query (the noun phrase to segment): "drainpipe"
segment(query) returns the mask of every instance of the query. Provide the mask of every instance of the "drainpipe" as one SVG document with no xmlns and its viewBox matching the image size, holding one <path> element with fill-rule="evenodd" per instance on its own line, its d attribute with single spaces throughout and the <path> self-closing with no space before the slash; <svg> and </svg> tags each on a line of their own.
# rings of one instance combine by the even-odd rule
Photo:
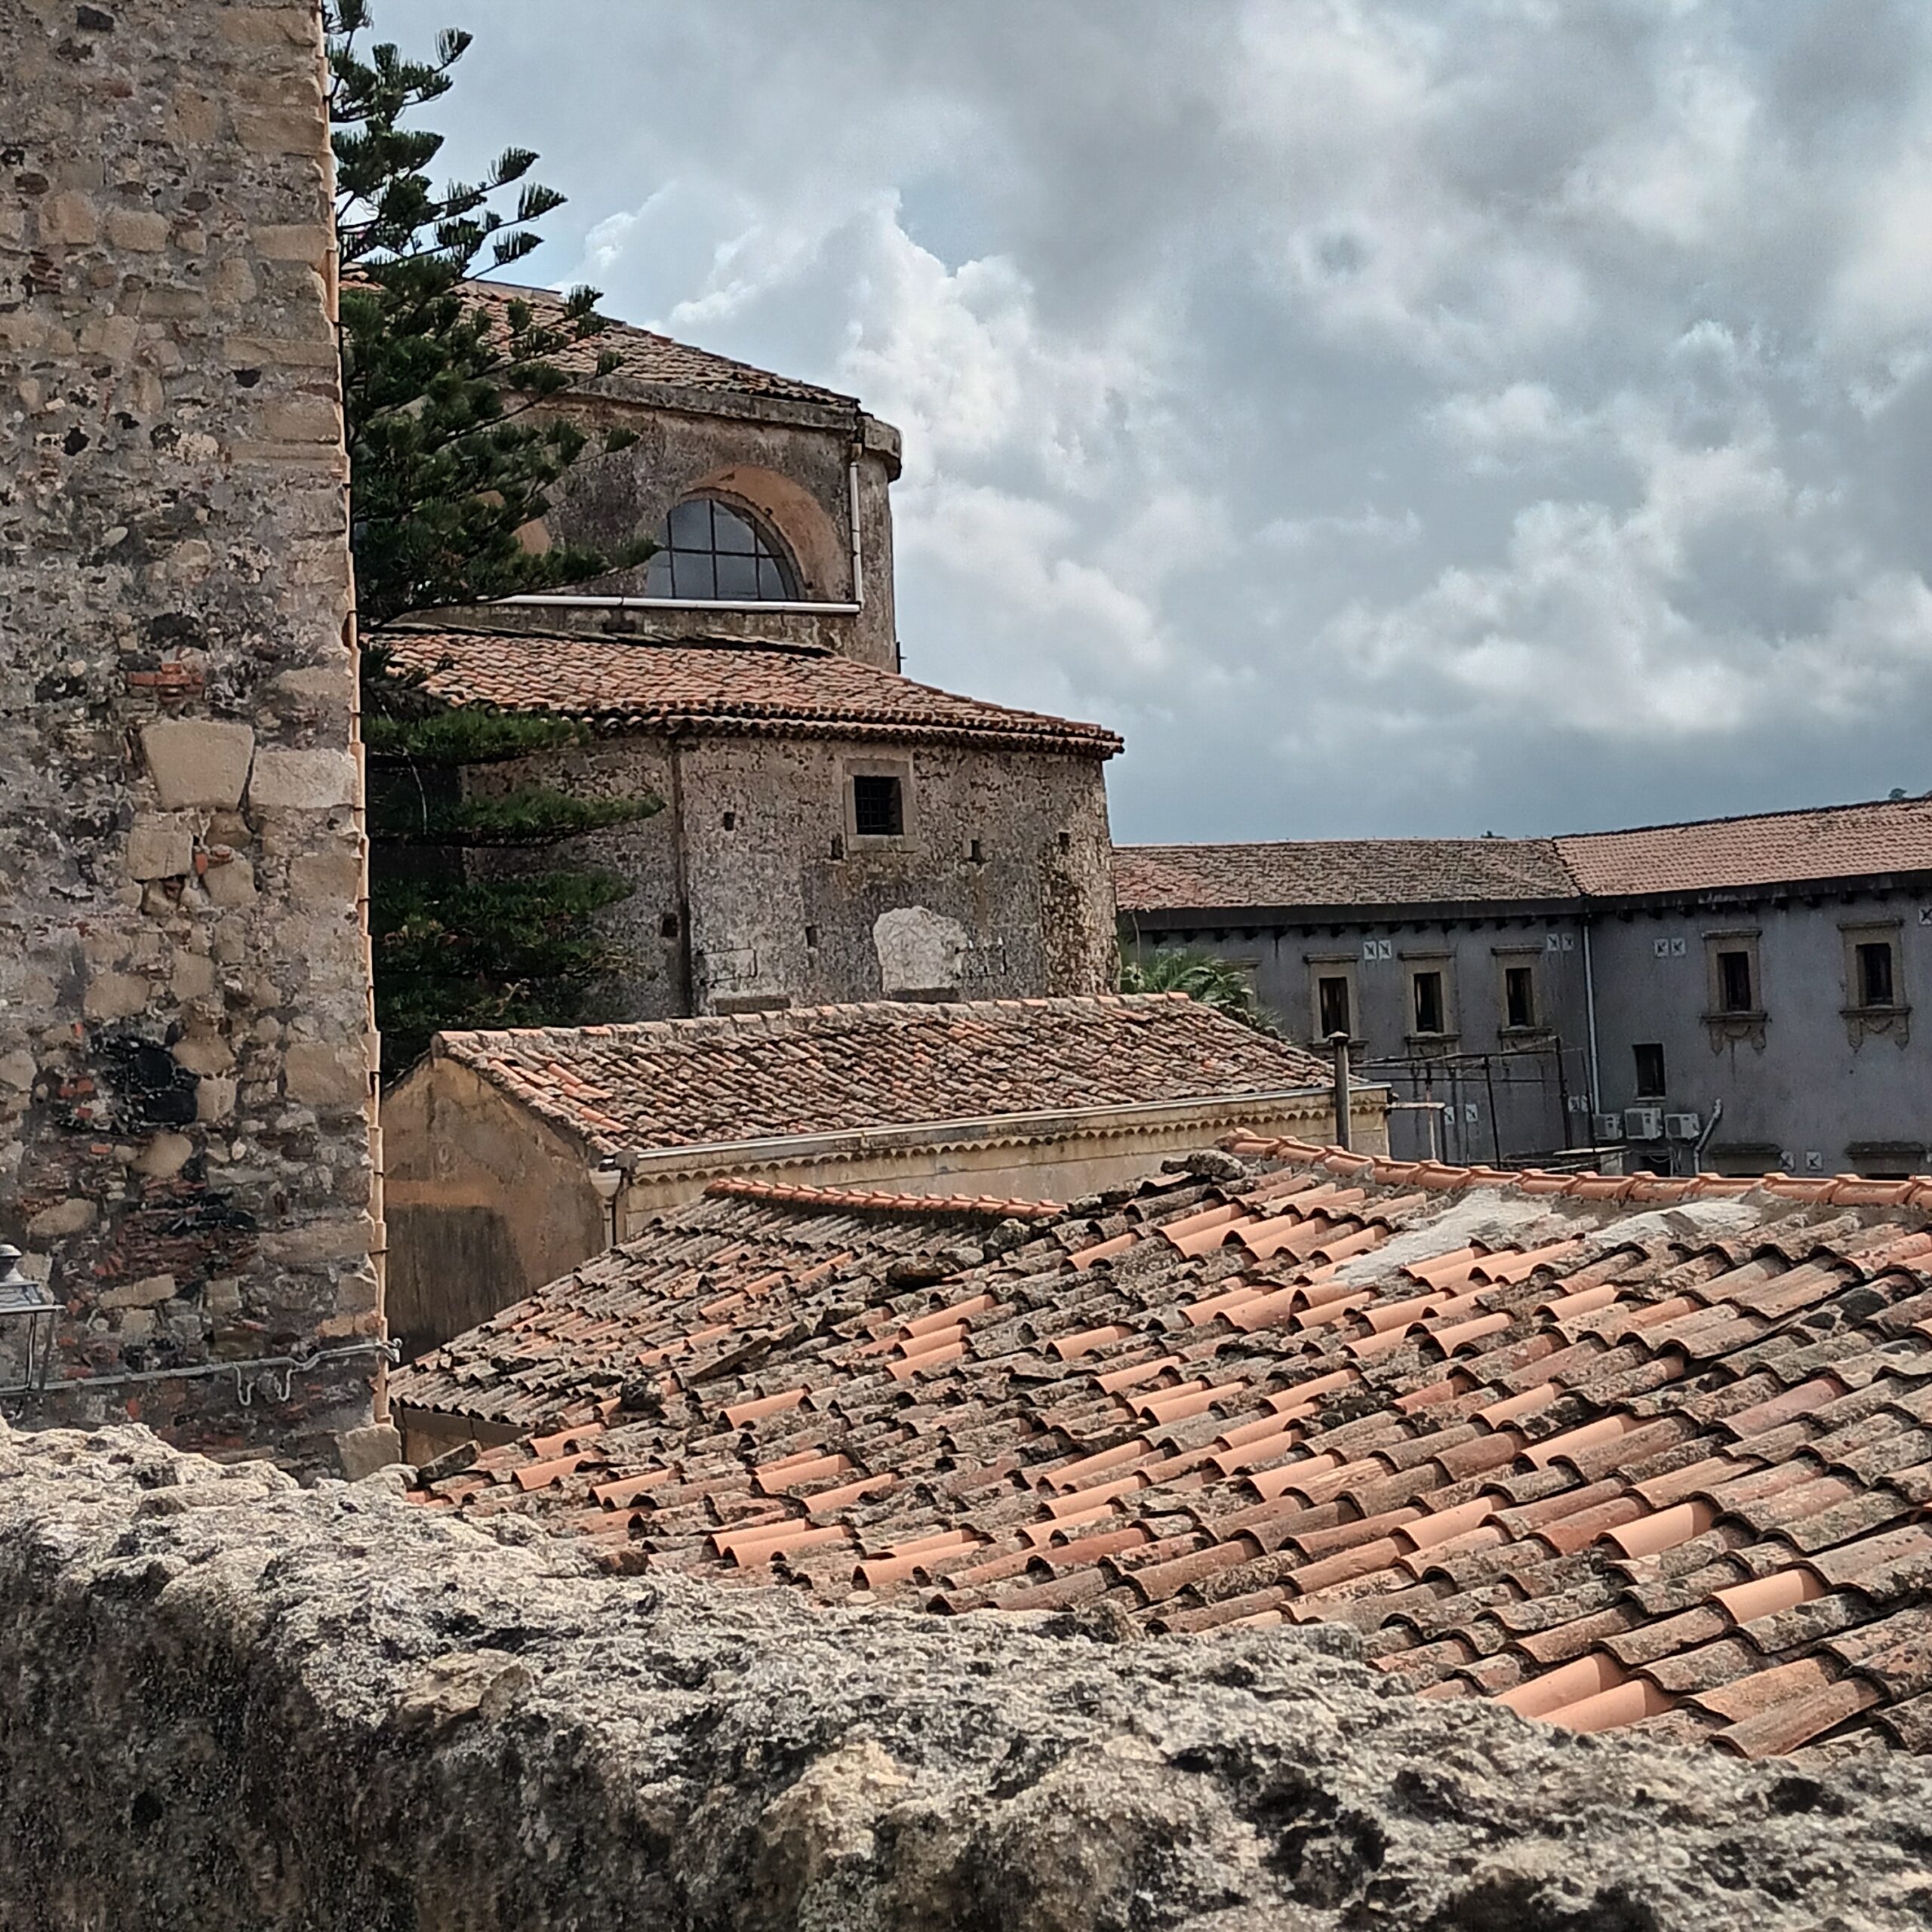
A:
<svg viewBox="0 0 1932 1932">
<path fill-rule="evenodd" d="M 1591 923 L 1586 915 L 1582 923 L 1583 961 L 1585 968 L 1590 1097 L 1592 1115 L 1601 1109 L 1597 1022 L 1594 989 L 1593 967 L 1590 940 Z M 1593 1119 L 1591 1142 L 1594 1144 L 1595 1126 Z"/>
<path fill-rule="evenodd" d="M 1723 1114 L 1724 1102 L 1720 1098 L 1713 1100 L 1704 1126 L 1694 1144 L 1691 1158 L 1693 1174 L 1703 1172 L 1702 1161 L 1706 1149 Z"/>
<path fill-rule="evenodd" d="M 865 608 L 863 564 L 859 513 L 860 497 L 859 463 L 863 445 L 856 438 L 849 448 L 847 468 L 847 492 L 850 527 L 851 598 L 846 601 L 688 599 L 628 595 L 520 594 L 495 601 L 509 606 L 590 609 L 715 611 L 767 614 L 857 615 Z"/>
</svg>

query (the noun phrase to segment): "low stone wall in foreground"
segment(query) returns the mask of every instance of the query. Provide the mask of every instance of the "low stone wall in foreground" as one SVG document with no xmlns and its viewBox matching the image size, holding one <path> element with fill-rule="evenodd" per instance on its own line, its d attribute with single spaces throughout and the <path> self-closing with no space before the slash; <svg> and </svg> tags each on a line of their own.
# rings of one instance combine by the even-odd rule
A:
<svg viewBox="0 0 1932 1932">
<path fill-rule="evenodd" d="M 219 1467 L 128 1429 L 0 1435 L 0 1923 L 14 1932 L 116 1927 L 420 1932 L 622 1927 L 1060 1932 L 1165 1927 L 1217 1932 L 1356 1926 L 1467 1932 L 1657 1932 L 1657 1928 L 1923 1926 L 1932 1915 L 1932 1777 L 1900 1756 L 1820 1777 L 1622 1742 L 1562 1737 L 1494 1709 L 1417 1701 L 1351 1660 L 1345 1635 L 1319 1630 L 1121 1643 L 1075 1618 L 938 1620 L 906 1613 L 812 1611 L 780 1592 L 597 1576 L 567 1542 L 507 1543 L 402 1502 L 390 1474 L 306 1491 L 263 1465 Z"/>
</svg>

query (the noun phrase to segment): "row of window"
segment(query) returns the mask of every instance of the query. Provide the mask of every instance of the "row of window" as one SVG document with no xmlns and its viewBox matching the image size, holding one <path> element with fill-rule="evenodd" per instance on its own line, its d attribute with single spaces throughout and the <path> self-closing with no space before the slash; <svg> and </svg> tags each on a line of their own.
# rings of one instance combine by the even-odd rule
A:
<svg viewBox="0 0 1932 1932">
<path fill-rule="evenodd" d="M 1869 928 L 1847 931 L 1846 981 L 1851 1014 L 1880 1015 L 1900 1011 L 1903 1004 L 1897 940 Z M 1755 934 L 1715 935 L 1708 940 L 1712 1018 L 1719 1021 L 1764 1018 Z M 1355 989 L 1352 968 L 1317 961 L 1311 964 L 1312 1006 L 1316 1038 L 1325 1040 L 1337 1033 L 1355 1035 Z M 1440 966 L 1420 964 L 1409 968 L 1409 1035 L 1425 1040 L 1453 1033 L 1446 971 Z M 1524 963 L 1503 964 L 1500 982 L 1500 1025 L 1506 1032 L 1532 1032 L 1543 1026 L 1534 967 Z M 1639 1094 L 1662 1093 L 1661 1072 L 1654 1086 L 1644 1085 L 1641 1066 Z M 1638 1048 L 1639 1057 L 1654 1051 L 1660 1066 L 1662 1048 Z"/>
</svg>

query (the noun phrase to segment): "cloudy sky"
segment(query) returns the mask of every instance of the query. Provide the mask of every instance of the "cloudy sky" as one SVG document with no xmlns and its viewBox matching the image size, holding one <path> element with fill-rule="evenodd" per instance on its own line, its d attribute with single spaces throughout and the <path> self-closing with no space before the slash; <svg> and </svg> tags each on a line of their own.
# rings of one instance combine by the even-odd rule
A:
<svg viewBox="0 0 1932 1932">
<path fill-rule="evenodd" d="M 418 48 L 443 23 L 476 32 L 454 93 L 432 112 L 457 168 L 513 140 L 541 151 L 540 177 L 571 196 L 524 278 L 600 287 L 607 312 L 860 395 L 905 432 L 907 468 L 896 493 L 900 629 L 908 672 L 955 688 L 1110 722 L 1129 742 L 1109 780 L 1121 840 L 1563 831 L 1932 788 L 1932 8 L 1907 0 L 376 0 L 382 35 Z"/>
</svg>

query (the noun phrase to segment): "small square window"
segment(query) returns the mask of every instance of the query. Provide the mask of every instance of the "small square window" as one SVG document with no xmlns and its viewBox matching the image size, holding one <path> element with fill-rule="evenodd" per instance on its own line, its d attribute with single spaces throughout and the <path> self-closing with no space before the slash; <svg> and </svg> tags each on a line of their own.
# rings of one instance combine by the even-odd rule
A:
<svg viewBox="0 0 1932 1932">
<path fill-rule="evenodd" d="M 1750 952 L 1742 949 L 1723 949 L 1716 953 L 1720 1011 L 1731 1014 L 1749 1013 L 1755 1010 Z"/>
<path fill-rule="evenodd" d="M 1345 976 L 1320 976 L 1317 985 L 1319 1028 L 1321 1038 L 1326 1040 L 1337 1032 L 1347 1035 L 1352 1032 L 1349 980 Z"/>
<path fill-rule="evenodd" d="M 1858 1004 L 1862 1008 L 1890 1008 L 1897 1003 L 1893 946 L 1889 941 L 1881 940 L 1858 943 L 1855 949 Z"/>
<path fill-rule="evenodd" d="M 1635 1092 L 1638 1097 L 1662 1097 L 1666 1094 L 1666 1073 L 1664 1048 L 1660 1043 L 1635 1044 L 1632 1048 L 1635 1063 Z"/>
<path fill-rule="evenodd" d="M 902 783 L 897 777 L 860 774 L 852 778 L 854 829 L 861 837 L 897 837 L 903 835 L 904 819 Z"/>
<path fill-rule="evenodd" d="M 1417 971 L 1413 977 L 1414 1032 L 1423 1035 L 1446 1032 L 1443 975 L 1439 971 Z"/>
<path fill-rule="evenodd" d="M 1534 969 L 1526 965 L 1505 968 L 1506 1023 L 1510 1029 L 1531 1029 L 1537 1025 Z"/>
</svg>

